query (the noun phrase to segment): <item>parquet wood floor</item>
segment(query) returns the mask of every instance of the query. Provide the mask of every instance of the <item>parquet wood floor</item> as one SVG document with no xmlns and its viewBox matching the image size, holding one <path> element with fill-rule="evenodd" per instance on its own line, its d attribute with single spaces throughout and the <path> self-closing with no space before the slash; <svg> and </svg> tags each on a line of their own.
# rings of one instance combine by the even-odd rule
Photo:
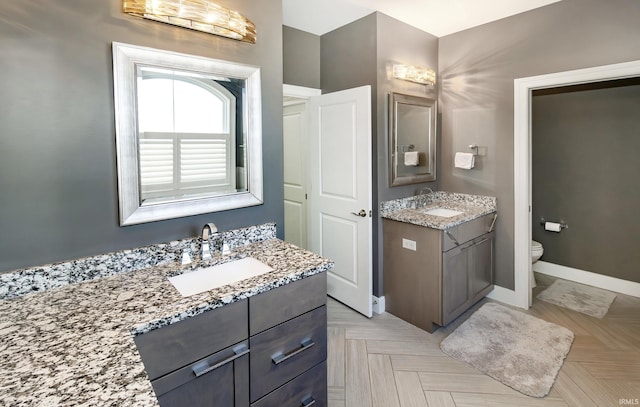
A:
<svg viewBox="0 0 640 407">
<path fill-rule="evenodd" d="M 522 394 L 479 372 L 470 366 L 449 357 L 438 348 L 440 342 L 488 299 L 483 300 L 448 326 L 430 334 L 387 313 L 368 319 L 330 298 L 328 305 L 328 378 L 330 407 L 469 407 L 473 406 L 510 407 L 548 406 L 553 407 L 627 406 L 640 405 L 640 298 L 618 294 L 607 315 L 602 320 L 534 299 L 533 307 L 527 313 L 561 325 L 573 331 L 576 337 L 568 356 L 549 395 L 544 398 L 533 398 Z M 534 291 L 534 296 L 553 282 L 552 277 L 536 274 L 538 286 Z"/>
</svg>

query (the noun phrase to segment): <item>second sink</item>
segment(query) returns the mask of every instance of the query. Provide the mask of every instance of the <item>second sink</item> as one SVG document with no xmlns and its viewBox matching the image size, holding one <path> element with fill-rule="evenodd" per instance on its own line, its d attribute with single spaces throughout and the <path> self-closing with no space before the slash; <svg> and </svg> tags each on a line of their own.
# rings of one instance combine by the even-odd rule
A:
<svg viewBox="0 0 640 407">
<path fill-rule="evenodd" d="M 424 210 L 423 213 L 434 216 L 446 217 L 447 218 L 459 215 L 465 212 L 443 208 L 432 208 L 430 209 Z"/>
</svg>

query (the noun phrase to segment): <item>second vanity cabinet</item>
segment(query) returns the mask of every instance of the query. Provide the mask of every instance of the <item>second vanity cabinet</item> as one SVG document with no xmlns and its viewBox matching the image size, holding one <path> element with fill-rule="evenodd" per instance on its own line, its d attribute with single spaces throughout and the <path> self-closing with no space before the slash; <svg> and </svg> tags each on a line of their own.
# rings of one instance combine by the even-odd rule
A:
<svg viewBox="0 0 640 407">
<path fill-rule="evenodd" d="M 386 306 L 387 311 L 429 332 L 434 332 L 438 327 L 447 325 L 493 289 L 494 251 L 494 234 L 495 214 L 489 214 L 444 230 L 440 230 L 383 218 L 384 264 L 384 286 Z"/>
<path fill-rule="evenodd" d="M 327 401 L 326 355 L 327 351 L 326 294 L 326 273 L 323 272 L 221 307 L 136 337 L 135 341 L 161 407 L 180 406 L 252 407 L 281 406 L 325 406 Z"/>
</svg>

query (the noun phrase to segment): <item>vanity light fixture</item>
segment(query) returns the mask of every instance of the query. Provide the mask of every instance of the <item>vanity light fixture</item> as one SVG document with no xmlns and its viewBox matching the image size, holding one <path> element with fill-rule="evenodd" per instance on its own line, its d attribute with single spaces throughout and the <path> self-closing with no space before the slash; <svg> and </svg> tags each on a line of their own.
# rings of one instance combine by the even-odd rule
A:
<svg viewBox="0 0 640 407">
<path fill-rule="evenodd" d="M 236 11 L 221 6 L 209 0 L 123 0 L 123 11 L 128 14 L 144 18 L 225 37 L 250 43 L 256 44 L 256 28 L 254 23 Z"/>
<path fill-rule="evenodd" d="M 436 74 L 433 70 L 426 68 L 417 67 L 409 65 L 401 64 L 393 64 L 393 77 L 399 79 L 421 84 L 428 85 L 434 85 L 436 81 Z"/>
</svg>

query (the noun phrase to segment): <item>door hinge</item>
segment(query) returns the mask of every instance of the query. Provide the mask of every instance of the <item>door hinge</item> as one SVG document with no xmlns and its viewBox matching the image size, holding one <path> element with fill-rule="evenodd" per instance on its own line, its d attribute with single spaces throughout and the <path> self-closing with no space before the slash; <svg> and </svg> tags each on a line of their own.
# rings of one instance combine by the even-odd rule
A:
<svg viewBox="0 0 640 407">
<path fill-rule="evenodd" d="M 305 192 L 305 200 L 309 199 L 308 198 L 307 194 Z"/>
<path fill-rule="evenodd" d="M 369 217 L 372 217 L 372 210 L 369 210 Z"/>
</svg>

